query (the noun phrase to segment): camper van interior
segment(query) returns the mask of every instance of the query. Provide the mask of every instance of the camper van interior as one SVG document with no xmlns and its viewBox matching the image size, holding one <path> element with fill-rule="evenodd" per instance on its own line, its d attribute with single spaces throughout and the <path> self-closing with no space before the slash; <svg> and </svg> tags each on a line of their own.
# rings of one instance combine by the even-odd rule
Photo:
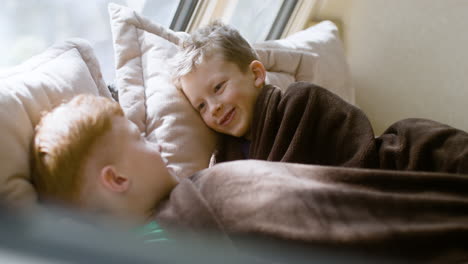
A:
<svg viewBox="0 0 468 264">
<path fill-rule="evenodd" d="M 356 263 L 468 263 L 468 120 L 466 116 L 468 95 L 468 16 L 468 0 L 101 0 L 3 0 L 0 15 L 0 141 L 2 148 L 0 156 L 0 262 L 17 263 Z M 33 141 L 37 125 L 45 114 L 80 94 L 92 94 L 117 103 L 145 140 L 159 145 L 159 154 L 180 183 L 158 206 L 152 222 L 163 229 L 151 229 L 149 233 L 169 232 L 171 238 L 158 238 L 151 242 L 135 235 L 137 231 L 118 219 L 107 219 L 103 228 L 100 217 L 60 203 L 49 204 L 40 199 L 33 178 Z M 305 122 L 320 122 L 316 130 L 291 129 L 295 138 L 285 145 L 273 145 L 268 151 L 304 145 L 322 162 L 304 162 L 251 155 L 249 160 L 217 163 L 213 157 L 221 143 L 219 134 L 207 126 L 173 77 L 174 61 L 192 33 L 214 21 L 220 21 L 235 28 L 249 42 L 265 69 L 265 84 L 275 85 L 284 94 L 297 82 L 317 85 L 337 98 L 323 103 L 330 112 L 309 114 Z M 331 161 L 342 154 L 322 146 L 328 140 L 337 146 L 367 148 L 359 159 L 359 164 L 374 151 L 378 161 L 371 158 L 367 166 L 337 165 Z M 367 117 L 372 144 L 360 140 L 358 134 L 367 124 L 348 110 L 338 117 L 334 113 L 343 104 Z M 300 108 L 289 107 L 292 116 L 306 116 Z M 282 136 L 280 128 L 265 121 L 265 126 Z M 265 141 L 266 131 L 258 137 Z M 314 144 L 308 140 L 319 135 Z M 318 105 L 319 99 L 308 100 Z"/>
</svg>

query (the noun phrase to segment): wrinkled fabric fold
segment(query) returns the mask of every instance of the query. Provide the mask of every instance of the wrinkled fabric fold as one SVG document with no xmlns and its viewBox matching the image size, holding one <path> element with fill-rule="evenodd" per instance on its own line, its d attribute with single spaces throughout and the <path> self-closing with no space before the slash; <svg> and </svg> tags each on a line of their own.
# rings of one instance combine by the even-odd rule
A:
<svg viewBox="0 0 468 264">
<path fill-rule="evenodd" d="M 241 235 L 260 236 L 283 241 L 285 248 L 297 244 L 311 248 L 322 247 L 339 250 L 350 250 L 374 256 L 396 257 L 409 260 L 436 263 L 449 263 L 468 259 L 468 184 L 468 176 L 445 173 L 398 171 L 336 167 L 249 160 L 221 163 L 200 172 L 194 176 L 181 182 L 164 205 L 159 207 L 155 217 L 158 223 L 175 228 L 181 227 L 203 238 L 207 232 L 218 235 L 238 246 L 236 236 Z"/>
<path fill-rule="evenodd" d="M 251 132 L 252 137 L 248 159 L 254 159 L 320 165 L 365 168 L 375 168 L 397 170 L 428 171 L 468 174 L 468 133 L 434 121 L 425 119 L 411 118 L 399 121 L 392 125 L 380 136 L 376 137 L 367 116 L 358 108 L 348 103 L 324 88 L 305 82 L 296 82 L 289 87 L 284 94 L 276 87 L 269 85 L 264 87 L 256 103 Z M 216 157 L 216 162 L 222 162 L 243 159 L 241 150 L 242 140 L 231 136 L 223 136 Z"/>
<path fill-rule="evenodd" d="M 242 160 L 242 140 L 226 136 L 217 157 L 217 164 L 196 174 L 180 183 L 163 206 L 159 207 L 155 216 L 158 221 L 176 228 L 181 226 L 202 237 L 208 229 L 238 248 L 244 248 L 239 236 L 263 237 L 263 242 L 276 241 L 284 248 L 298 246 L 305 251 L 323 247 L 338 252 L 345 250 L 360 254 L 428 263 L 460 263 L 468 261 L 468 133 L 427 119 L 407 119 L 394 123 L 380 137 L 375 137 L 370 124 L 364 113 L 323 88 L 306 83 L 296 83 L 283 94 L 273 86 L 264 87 L 257 103 L 253 124 L 249 160 Z"/>
</svg>

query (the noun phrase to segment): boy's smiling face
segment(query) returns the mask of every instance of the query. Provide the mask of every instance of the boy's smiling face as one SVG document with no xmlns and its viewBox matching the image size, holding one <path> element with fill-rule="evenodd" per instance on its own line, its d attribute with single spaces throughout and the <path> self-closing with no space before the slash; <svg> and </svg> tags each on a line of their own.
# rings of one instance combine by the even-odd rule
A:
<svg viewBox="0 0 468 264">
<path fill-rule="evenodd" d="M 224 60 L 223 56 L 215 55 L 206 59 L 191 72 L 180 79 L 181 86 L 184 93 L 192 105 L 200 114 L 205 123 L 211 128 L 218 132 L 238 137 L 246 136 L 249 131 L 253 116 L 253 113 L 256 100 L 264 83 L 266 73 L 263 64 L 258 61 L 253 61 L 246 72 L 242 72 L 236 64 Z"/>
</svg>

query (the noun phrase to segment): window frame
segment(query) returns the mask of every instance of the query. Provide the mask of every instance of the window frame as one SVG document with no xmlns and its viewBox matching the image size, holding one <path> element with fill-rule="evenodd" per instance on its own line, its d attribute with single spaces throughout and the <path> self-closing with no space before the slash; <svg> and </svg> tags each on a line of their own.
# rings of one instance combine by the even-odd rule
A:
<svg viewBox="0 0 468 264">
<path fill-rule="evenodd" d="M 308 27 L 312 23 L 313 19 L 317 16 L 317 12 L 319 12 L 323 0 L 299 0 L 290 16 L 289 20 L 282 32 L 281 37 L 282 39 L 292 34 L 302 30 Z"/>
<path fill-rule="evenodd" d="M 179 4 L 174 15 L 171 23 L 169 27 L 171 29 L 175 31 L 185 31 L 187 28 L 196 8 L 198 5 L 200 1 L 198 0 L 180 0 Z"/>
<path fill-rule="evenodd" d="M 323 0 L 284 0 L 275 20 L 272 27 L 267 35 L 266 40 L 284 38 L 294 33 L 304 29 L 308 26 L 322 4 Z M 186 32 L 190 33 L 200 27 L 209 23 L 214 20 L 223 18 L 225 13 L 225 9 L 232 8 L 233 1 L 219 0 L 198 0 L 197 6 L 195 8 L 185 30 Z"/>
<path fill-rule="evenodd" d="M 267 35 L 265 40 L 270 40 L 277 39 L 281 38 L 282 34 L 292 15 L 299 0 L 284 0 L 280 8 L 272 25 L 268 34 Z"/>
</svg>

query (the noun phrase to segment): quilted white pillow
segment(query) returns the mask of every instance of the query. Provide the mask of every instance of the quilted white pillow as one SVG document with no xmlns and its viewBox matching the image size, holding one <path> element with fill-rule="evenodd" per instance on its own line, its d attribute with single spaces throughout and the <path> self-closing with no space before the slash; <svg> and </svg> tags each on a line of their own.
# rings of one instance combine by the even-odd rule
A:
<svg viewBox="0 0 468 264">
<path fill-rule="evenodd" d="M 126 7 L 109 3 L 110 22 L 113 36 L 116 65 L 116 84 L 119 90 L 119 100 L 126 114 L 146 135 L 149 140 L 158 142 L 162 148 L 162 155 L 168 162 L 168 166 L 181 178 L 207 167 L 216 142 L 216 135 L 203 122 L 196 111 L 191 106 L 182 93 L 178 91 L 171 81 L 171 75 L 168 64 L 178 50 L 178 46 L 188 34 L 183 32 L 176 32 L 155 23 Z M 353 101 L 352 92 L 345 89 L 345 83 L 349 83 L 345 58 L 336 27 L 332 22 L 325 22 L 307 30 L 298 33 L 283 41 L 267 41 L 256 45 L 261 61 L 265 64 L 267 71 L 267 82 L 285 87 L 293 81 L 307 81 L 314 82 L 336 92 L 349 101 Z M 322 57 L 326 60 L 333 58 L 334 62 L 322 61 Z M 337 55 L 323 54 L 336 51 Z"/>
<path fill-rule="evenodd" d="M 178 177 L 184 177 L 208 166 L 211 154 L 214 149 L 216 140 L 215 134 L 203 123 L 197 112 L 193 110 L 191 106 L 180 91 L 176 89 L 171 80 L 171 73 L 169 72 L 168 61 L 174 56 L 178 49 L 178 44 L 185 33 L 176 33 L 152 22 L 128 8 L 114 4 L 109 4 L 109 11 L 113 36 L 116 65 L 116 78 L 115 83 L 119 90 L 119 101 L 127 117 L 139 126 L 141 132 L 145 132 L 148 139 L 157 142 L 162 148 L 161 156 L 168 161 L 168 166 Z"/>
<path fill-rule="evenodd" d="M 351 103 L 355 104 L 355 91 L 352 85 L 351 77 L 342 42 L 340 40 L 337 26 L 332 21 L 324 21 L 309 28 L 291 35 L 284 39 L 273 40 L 257 43 L 253 45 L 259 55 L 261 60 L 269 71 L 282 73 L 286 75 L 285 77 L 272 76 L 270 80 L 271 83 L 287 81 L 309 81 L 328 89 L 341 97 Z M 283 84 L 279 87 L 285 87 Z"/>
<path fill-rule="evenodd" d="M 29 154 L 34 128 L 44 111 L 48 111 L 58 104 L 80 93 L 87 93 L 111 97 L 102 77 L 98 63 L 88 42 L 78 39 L 72 39 L 65 42 L 56 44 L 42 53 L 15 67 L 0 72 L 0 123 L 0 144 L 2 148 L 0 155 L 0 199 L 13 207 L 29 206 L 36 203 L 36 193 L 30 182 L 30 173 Z"/>
<path fill-rule="evenodd" d="M 285 82 L 290 83 L 290 81 L 307 81 L 312 82 L 329 90 L 351 103 L 355 104 L 355 91 L 352 85 L 351 77 L 342 42 L 340 40 L 337 26 L 332 21 L 323 21 L 309 28 L 291 35 L 284 39 L 272 40 L 253 44 L 261 60 L 265 65 L 266 69 L 273 73 L 282 73 L 282 75 L 271 74 L 266 81 L 274 84 L 279 83 L 281 88 L 287 88 Z"/>
</svg>

